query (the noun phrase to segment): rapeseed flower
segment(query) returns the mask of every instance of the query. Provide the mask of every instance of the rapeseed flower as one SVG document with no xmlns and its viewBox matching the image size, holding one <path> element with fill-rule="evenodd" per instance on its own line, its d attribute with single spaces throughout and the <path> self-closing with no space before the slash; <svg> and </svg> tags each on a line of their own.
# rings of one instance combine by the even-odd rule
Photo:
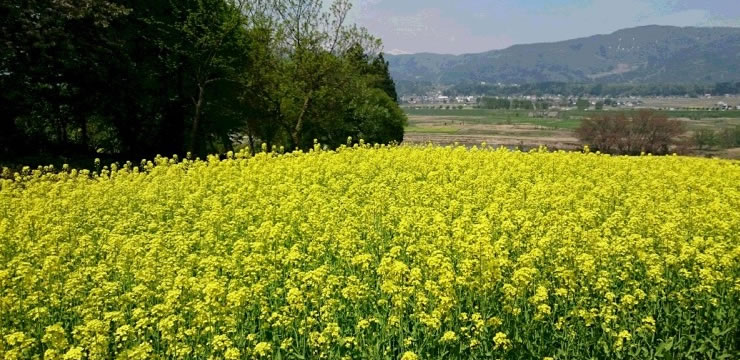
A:
<svg viewBox="0 0 740 360">
<path fill-rule="evenodd" d="M 732 358 L 737 352 L 740 281 L 740 165 L 737 161 L 679 157 L 627 157 L 537 149 L 529 153 L 489 147 L 379 146 L 357 142 L 333 152 L 317 143 L 313 152 L 290 152 L 265 146 L 256 157 L 242 151 L 198 160 L 191 155 L 106 165 L 96 161 L 95 171 L 26 167 L 15 173 L 3 168 L 0 180 L 0 358 L 103 359 L 115 358 L 232 359 L 342 359 L 493 358 L 542 358 L 547 354 L 570 359 L 627 357 L 636 351 L 654 354 L 659 349 L 673 359 L 702 348 L 697 357 Z"/>
</svg>

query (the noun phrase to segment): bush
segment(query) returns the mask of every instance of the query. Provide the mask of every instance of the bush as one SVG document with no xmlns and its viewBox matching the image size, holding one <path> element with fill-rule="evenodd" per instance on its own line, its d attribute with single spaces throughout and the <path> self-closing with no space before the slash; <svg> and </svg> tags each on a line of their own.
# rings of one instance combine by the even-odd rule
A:
<svg viewBox="0 0 740 360">
<path fill-rule="evenodd" d="M 710 129 L 700 129 L 695 132 L 693 138 L 694 143 L 699 149 L 706 148 L 710 148 L 719 144 L 717 134 L 716 132 Z"/>
<path fill-rule="evenodd" d="M 740 125 L 733 128 L 726 128 L 718 132 L 716 137 L 719 145 L 724 148 L 729 148 L 740 147 Z"/>
<path fill-rule="evenodd" d="M 623 113 L 596 115 L 584 121 L 576 132 L 580 140 L 588 144 L 592 149 L 611 154 L 639 154 L 643 152 L 655 154 L 666 154 L 677 145 L 677 137 L 685 132 L 684 126 L 678 121 L 669 119 L 664 115 L 648 110 L 642 110 L 628 117 Z"/>
<path fill-rule="evenodd" d="M 726 128 L 716 131 L 709 129 L 701 129 L 696 131 L 692 137 L 693 143 L 698 149 L 703 149 L 715 147 L 723 148 L 724 149 L 738 147 L 740 146 L 740 126 L 736 126 L 733 128 Z"/>
</svg>

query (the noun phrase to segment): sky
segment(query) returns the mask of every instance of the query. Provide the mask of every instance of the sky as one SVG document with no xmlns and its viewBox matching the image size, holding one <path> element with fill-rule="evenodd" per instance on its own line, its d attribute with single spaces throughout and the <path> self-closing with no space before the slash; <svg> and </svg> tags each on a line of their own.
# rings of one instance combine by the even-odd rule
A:
<svg viewBox="0 0 740 360">
<path fill-rule="evenodd" d="M 557 41 L 600 34 L 607 34 L 620 29 L 644 25 L 705 26 L 727 26 L 740 27 L 740 0 L 471 0 L 353 0 L 352 18 L 358 25 L 366 27 L 371 33 L 383 40 L 385 51 L 391 53 L 411 53 L 426 52 L 455 54 L 479 52 L 504 48 L 516 44 Z"/>
</svg>

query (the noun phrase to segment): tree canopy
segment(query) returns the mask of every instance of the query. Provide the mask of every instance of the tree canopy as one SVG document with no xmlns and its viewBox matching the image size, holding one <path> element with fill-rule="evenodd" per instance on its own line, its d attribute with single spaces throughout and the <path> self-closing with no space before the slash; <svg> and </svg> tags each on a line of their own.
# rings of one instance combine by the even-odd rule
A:
<svg viewBox="0 0 740 360">
<path fill-rule="evenodd" d="M 31 0 L 0 3 L 0 98 L 0 155 L 109 152 L 130 157 L 191 152 L 195 154 L 224 151 L 236 146 L 279 145 L 289 149 L 312 147 L 313 138 L 333 147 L 346 142 L 347 136 L 374 142 L 401 142 L 406 118 L 398 106 L 395 87 L 382 54 L 380 41 L 347 20 L 351 5 L 348 0 L 336 0 L 328 7 L 320 0 L 80 0 Z"/>
</svg>

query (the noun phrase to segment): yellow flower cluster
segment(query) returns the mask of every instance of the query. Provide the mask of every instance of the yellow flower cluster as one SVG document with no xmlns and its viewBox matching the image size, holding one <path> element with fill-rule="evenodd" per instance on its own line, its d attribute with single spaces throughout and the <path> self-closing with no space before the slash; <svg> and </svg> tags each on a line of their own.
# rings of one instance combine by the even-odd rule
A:
<svg viewBox="0 0 740 360">
<path fill-rule="evenodd" d="M 308 153 L 261 153 L 253 157 L 243 153 L 194 161 L 160 157 L 140 164 L 116 164 L 93 171 L 28 169 L 0 180 L 0 357 L 7 359 L 378 359 L 525 358 L 554 359 L 683 357 L 702 358 L 735 358 L 738 354 L 740 314 L 740 162 L 682 157 L 617 157 L 598 154 L 455 147 L 392 147 L 360 145 L 335 151 L 314 150 Z"/>
</svg>

